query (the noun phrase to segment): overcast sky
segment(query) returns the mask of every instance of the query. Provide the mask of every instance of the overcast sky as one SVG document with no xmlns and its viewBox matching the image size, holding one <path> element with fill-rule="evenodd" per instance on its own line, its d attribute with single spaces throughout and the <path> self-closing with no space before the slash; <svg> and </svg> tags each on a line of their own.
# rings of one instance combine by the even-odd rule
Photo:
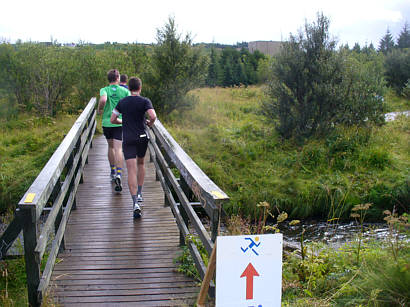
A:
<svg viewBox="0 0 410 307">
<path fill-rule="evenodd" d="M 145 1 L 131 0 L 116 1 L 64 0 L 22 0 L 18 1 L 4 0 L 1 5 L 0 38 L 13 42 L 19 39 L 26 41 L 49 41 L 51 37 L 61 43 L 82 41 L 95 43 L 112 42 L 131 42 L 156 43 L 156 30 L 163 27 L 170 16 L 174 16 L 180 34 L 190 32 L 195 43 L 208 42 L 231 44 L 244 41 L 269 40 L 278 41 L 287 39 L 290 33 L 296 33 L 304 25 L 305 21 L 311 22 L 315 20 L 317 11 L 323 12 L 330 20 L 330 33 L 341 43 L 348 43 L 351 47 L 358 41 L 361 45 L 373 43 L 377 48 L 388 27 L 396 40 L 406 21 L 410 24 L 410 0 L 285 0 L 281 1 L 273 0 L 217 0 L 198 1 L 192 0 L 149 0 Z"/>
</svg>

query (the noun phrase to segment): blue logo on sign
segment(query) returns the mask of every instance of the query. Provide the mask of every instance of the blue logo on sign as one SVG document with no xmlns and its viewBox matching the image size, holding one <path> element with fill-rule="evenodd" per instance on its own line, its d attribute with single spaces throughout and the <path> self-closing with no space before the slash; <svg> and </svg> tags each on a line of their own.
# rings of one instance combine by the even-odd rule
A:
<svg viewBox="0 0 410 307">
<path fill-rule="evenodd" d="M 258 252 L 254 249 L 257 248 L 261 243 L 262 242 L 257 243 L 255 243 L 259 241 L 259 237 L 255 237 L 255 241 L 251 238 L 249 237 L 244 239 L 250 241 L 248 246 L 245 248 L 240 247 L 244 254 L 245 253 L 249 250 L 253 250 L 252 251 L 255 255 L 259 256 Z"/>
</svg>

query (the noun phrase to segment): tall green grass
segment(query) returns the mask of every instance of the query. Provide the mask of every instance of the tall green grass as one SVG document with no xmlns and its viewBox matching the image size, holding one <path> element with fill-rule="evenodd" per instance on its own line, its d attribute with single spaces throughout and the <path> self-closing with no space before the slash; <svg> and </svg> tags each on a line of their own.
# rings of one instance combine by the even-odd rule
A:
<svg viewBox="0 0 410 307">
<path fill-rule="evenodd" d="M 18 119 L 3 120 L 0 125 L 0 213 L 3 213 L 14 208 L 24 193 L 32 183 L 36 177 L 63 139 L 65 134 L 70 130 L 78 115 L 60 115 L 56 118 L 44 117 L 36 117 L 28 115 L 20 115 Z"/>
<path fill-rule="evenodd" d="M 389 89 L 386 95 L 385 101 L 386 105 L 386 108 L 388 112 L 406 111 L 410 111 L 410 101 L 409 97 L 399 96 L 397 96 L 393 90 Z"/>
<path fill-rule="evenodd" d="M 256 216 L 256 204 L 265 201 L 289 213 L 291 217 L 305 218 L 309 217 L 334 218 L 346 218 L 354 205 L 370 202 L 374 204 L 368 216 L 372 218 L 380 218 L 382 210 L 397 207 L 403 211 L 407 211 L 410 200 L 410 148 L 409 119 L 403 118 L 380 127 L 364 128 L 347 128 L 336 131 L 324 138 L 311 140 L 302 145 L 280 139 L 272 126 L 266 123 L 259 111 L 259 104 L 263 97 L 262 89 L 254 86 L 245 88 L 206 88 L 193 91 L 199 98 L 199 103 L 191 110 L 179 113 L 174 113 L 163 119 L 167 128 L 180 144 L 212 180 L 216 182 L 232 199 L 225 209 L 231 214 Z"/>
</svg>

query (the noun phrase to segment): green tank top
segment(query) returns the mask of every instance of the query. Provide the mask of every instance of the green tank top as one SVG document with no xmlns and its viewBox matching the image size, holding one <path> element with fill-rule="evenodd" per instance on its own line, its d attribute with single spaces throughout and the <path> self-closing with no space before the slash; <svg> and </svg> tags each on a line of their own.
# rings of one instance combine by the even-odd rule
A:
<svg viewBox="0 0 410 307">
<path fill-rule="evenodd" d="M 116 124 L 112 124 L 110 121 L 111 115 L 113 110 L 121 99 L 130 95 L 129 90 L 125 88 L 118 85 L 110 85 L 106 87 L 100 89 L 100 96 L 107 96 L 107 100 L 104 109 L 102 117 L 102 127 L 118 127 L 122 125 Z"/>
</svg>

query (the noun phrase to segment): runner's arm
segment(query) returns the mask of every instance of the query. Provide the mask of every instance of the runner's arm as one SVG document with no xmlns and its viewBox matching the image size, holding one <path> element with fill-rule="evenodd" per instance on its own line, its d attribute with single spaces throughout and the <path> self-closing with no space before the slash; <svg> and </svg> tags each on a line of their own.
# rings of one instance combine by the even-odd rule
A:
<svg viewBox="0 0 410 307">
<path fill-rule="evenodd" d="M 105 95 L 101 96 L 100 97 L 99 102 L 98 109 L 97 113 L 100 114 L 103 112 L 107 99 L 107 96 Z"/>
<path fill-rule="evenodd" d="M 122 119 L 120 119 L 117 117 L 121 114 L 120 113 L 117 109 L 114 109 L 111 115 L 111 116 L 110 120 L 112 124 L 122 124 Z"/>
<path fill-rule="evenodd" d="M 153 127 L 152 126 L 154 123 L 157 117 L 156 118 L 156 113 L 154 109 L 148 109 L 147 111 L 149 119 L 150 120 L 146 120 L 148 121 L 146 122 L 149 127 Z"/>
</svg>

